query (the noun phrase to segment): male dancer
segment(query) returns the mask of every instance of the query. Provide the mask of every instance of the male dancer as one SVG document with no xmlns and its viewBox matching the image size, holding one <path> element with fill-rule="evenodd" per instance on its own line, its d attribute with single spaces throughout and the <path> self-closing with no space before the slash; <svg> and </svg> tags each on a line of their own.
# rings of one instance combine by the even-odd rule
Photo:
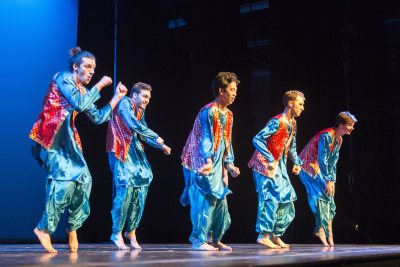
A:
<svg viewBox="0 0 400 267">
<path fill-rule="evenodd" d="M 113 118 L 109 123 L 106 148 L 109 155 L 109 162 L 111 170 L 113 174 L 114 184 L 116 194 L 114 199 L 112 213 L 111 211 L 113 224 L 111 239 L 118 248 L 122 250 L 130 249 L 125 244 L 122 235 L 122 230 L 127 222 L 127 226 L 125 237 L 129 239 L 132 247 L 135 249 L 141 249 L 136 239 L 136 231 L 142 216 L 145 204 L 148 188 L 153 178 L 151 167 L 147 159 L 140 141 L 139 137 L 148 144 L 154 147 L 162 149 L 166 155 L 170 154 L 171 150 L 157 134 L 149 129 L 145 121 L 144 113 L 147 106 L 150 101 L 152 87 L 147 84 L 141 82 L 134 84 L 131 90 L 131 98 L 124 97 L 113 112 Z"/>
<path fill-rule="evenodd" d="M 339 152 L 342 142 L 342 135 L 350 135 L 354 129 L 354 125 L 357 121 L 356 117 L 348 112 L 340 112 L 336 119 L 335 127 L 325 129 L 316 134 L 308 143 L 302 151 L 300 157 L 303 162 L 300 174 L 300 178 L 306 189 L 310 207 L 315 217 L 315 224 L 314 233 L 320 240 L 324 246 L 334 246 L 332 227 L 332 221 L 335 214 L 336 207 L 334 201 L 336 177 L 336 166 L 339 156 Z"/>
<path fill-rule="evenodd" d="M 79 136 L 74 124 L 75 116 L 82 111 L 97 125 L 110 119 L 112 110 L 127 92 L 126 87 L 119 82 L 115 94 L 109 103 L 99 111 L 93 103 L 100 98 L 100 91 L 106 86 L 110 85 L 112 81 L 109 77 L 105 76 L 93 87 L 89 90 L 84 87 L 91 81 L 96 65 L 95 58 L 93 54 L 77 47 L 70 50 L 69 71 L 63 71 L 56 74 L 49 87 L 48 92 L 43 102 L 43 108 L 29 135 L 35 142 L 32 147 L 32 152 L 34 156 L 47 173 L 46 196 L 45 210 L 41 219 L 34 231 L 45 251 L 52 253 L 57 253 L 51 243 L 50 235 L 54 232 L 65 209 L 68 208 L 68 232 L 70 251 L 75 252 L 78 248 L 78 242 L 76 230 L 80 228 L 89 215 L 90 211 L 89 202 L 92 180 L 88 167 L 82 153 L 82 148 Z"/>
<path fill-rule="evenodd" d="M 185 188 L 180 201 L 184 206 L 191 205 L 190 215 L 193 228 L 190 238 L 193 250 L 233 250 L 221 242 L 222 237 L 230 225 L 231 221 L 228 209 L 226 195 L 230 193 L 227 183 L 227 171 L 234 177 L 238 176 L 240 172 L 238 168 L 234 166 L 234 156 L 232 147 L 231 136 L 233 120 L 233 113 L 227 108 L 235 100 L 239 81 L 236 74 L 228 72 L 219 72 L 212 82 L 212 87 L 215 100 L 202 108 L 197 116 L 192 130 L 188 138 L 181 157 L 185 181 Z M 212 231 L 212 246 L 206 243 Z"/>
<path fill-rule="evenodd" d="M 286 248 L 290 246 L 283 242 L 280 238 L 295 217 L 294 201 L 296 200 L 296 194 L 291 184 L 287 170 L 287 155 L 294 162 L 293 173 L 298 174 L 302 163 L 297 154 L 296 147 L 296 124 L 295 117 L 298 117 L 304 109 L 305 96 L 300 91 L 293 90 L 285 92 L 283 99 L 283 103 L 285 108 L 282 114 L 277 115 L 268 121 L 265 127 L 254 137 L 253 142 L 256 150 L 248 165 L 252 170 L 258 196 L 258 208 L 256 226 L 256 230 L 259 234 L 257 242 L 269 248 Z"/>
</svg>

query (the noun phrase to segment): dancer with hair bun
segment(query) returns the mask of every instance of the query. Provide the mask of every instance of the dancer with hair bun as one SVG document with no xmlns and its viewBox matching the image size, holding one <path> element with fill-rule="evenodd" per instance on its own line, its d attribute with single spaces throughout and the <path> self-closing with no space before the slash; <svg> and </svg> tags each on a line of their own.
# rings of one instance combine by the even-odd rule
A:
<svg viewBox="0 0 400 267">
<path fill-rule="evenodd" d="M 68 222 L 67 233 L 71 252 L 76 252 L 78 248 L 77 231 L 88 217 L 90 212 L 89 199 L 92 183 L 92 179 L 86 162 L 83 156 L 80 138 L 74 123 L 76 115 L 82 112 L 86 114 L 93 123 L 98 124 L 104 123 L 111 118 L 112 110 L 127 92 L 126 87 L 120 82 L 110 102 L 101 109 L 97 108 L 94 103 L 100 98 L 100 91 L 112 83 L 111 77 L 103 76 L 98 83 L 90 89 L 84 87 L 89 84 L 95 72 L 96 60 L 93 54 L 77 47 L 70 50 L 69 70 L 59 72 L 53 77 L 43 102 L 42 109 L 31 131 L 29 136 L 34 142 L 32 146 L 32 154 L 47 174 L 45 210 L 34 232 L 46 252 L 57 253 L 52 245 L 50 236 L 56 229 L 62 214 L 66 208 L 68 212 Z"/>
</svg>

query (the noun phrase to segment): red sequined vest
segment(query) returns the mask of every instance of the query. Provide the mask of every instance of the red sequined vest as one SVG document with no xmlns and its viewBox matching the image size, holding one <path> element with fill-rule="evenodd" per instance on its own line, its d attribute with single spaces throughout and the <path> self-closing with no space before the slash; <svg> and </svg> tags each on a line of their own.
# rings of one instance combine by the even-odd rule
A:
<svg viewBox="0 0 400 267">
<path fill-rule="evenodd" d="M 284 156 L 287 157 L 291 141 L 296 129 L 296 121 L 292 118 L 292 131 L 289 133 L 286 123 L 283 121 L 282 114 L 274 116 L 273 119 L 279 119 L 279 126 L 277 132 L 265 139 L 268 150 L 274 158 L 276 163 L 282 156 L 286 147 L 286 152 Z M 268 169 L 268 162 L 266 158 L 257 150 L 256 150 L 248 164 L 248 167 L 257 172 L 265 176 L 269 177 L 273 177 L 275 173 L 271 173 Z"/>
<path fill-rule="evenodd" d="M 319 132 L 314 136 L 313 137 L 304 148 L 300 154 L 299 156 L 300 158 L 303 162 L 302 169 L 308 174 L 312 177 L 314 177 L 318 174 L 320 173 L 320 169 L 318 161 L 318 146 L 321 135 L 325 133 L 329 133 L 332 137 L 332 141 L 329 148 L 331 153 L 333 149 L 335 142 L 335 132 L 334 128 L 329 128 L 323 130 Z M 338 140 L 340 145 L 342 140 L 340 137 Z"/>
<path fill-rule="evenodd" d="M 61 126 L 67 117 L 70 113 L 71 105 L 58 88 L 56 83 L 52 81 L 49 87 L 48 92 L 43 101 L 43 106 L 42 110 L 37 119 L 29 135 L 30 138 L 38 143 L 42 146 L 47 150 L 52 146 L 53 142 L 58 131 Z M 74 139 L 80 149 L 82 150 L 82 147 L 79 135 L 76 128 L 74 124 L 75 118 L 78 112 L 74 110 L 72 114 L 71 126 L 73 130 L 74 134 Z M 78 87 L 82 95 L 86 93 L 86 91 L 83 86 Z"/>
<path fill-rule="evenodd" d="M 117 107 L 113 111 L 113 115 L 111 120 L 109 121 L 108 126 L 106 146 L 106 152 L 114 152 L 115 157 L 121 161 L 125 162 L 127 158 L 131 142 L 132 142 L 134 131 L 129 128 L 125 121 L 120 114 Z M 139 122 L 142 117 L 144 111 L 139 108 L 135 108 L 135 107 L 131 100 L 133 110 L 135 111 L 136 118 Z"/>
</svg>

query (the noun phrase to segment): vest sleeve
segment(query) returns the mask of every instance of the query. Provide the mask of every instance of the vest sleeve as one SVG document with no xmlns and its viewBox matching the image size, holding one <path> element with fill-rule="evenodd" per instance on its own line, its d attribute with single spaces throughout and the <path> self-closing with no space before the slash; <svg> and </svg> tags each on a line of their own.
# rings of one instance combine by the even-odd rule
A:
<svg viewBox="0 0 400 267">
<path fill-rule="evenodd" d="M 274 161 L 274 157 L 273 156 L 268 149 L 266 141 L 266 139 L 275 133 L 276 133 L 279 127 L 279 119 L 271 119 L 266 125 L 253 139 L 253 144 L 256 149 L 256 150 L 260 152 L 262 156 L 266 158 L 268 162 L 272 162 Z"/>
<path fill-rule="evenodd" d="M 54 80 L 58 88 L 64 96 L 76 111 L 82 112 L 91 107 L 92 104 L 100 98 L 100 94 L 97 88 L 98 87 L 94 87 L 86 92 L 86 93 L 82 95 L 79 88 L 75 84 L 73 76 L 70 72 L 59 72 L 54 79 Z"/>
</svg>

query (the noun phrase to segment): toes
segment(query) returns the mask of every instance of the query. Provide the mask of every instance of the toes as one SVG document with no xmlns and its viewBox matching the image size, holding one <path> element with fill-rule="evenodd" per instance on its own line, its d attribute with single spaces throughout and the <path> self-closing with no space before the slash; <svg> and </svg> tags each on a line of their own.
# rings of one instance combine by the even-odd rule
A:
<svg viewBox="0 0 400 267">
<path fill-rule="evenodd" d="M 46 252 L 54 254 L 59 252 L 58 251 L 51 247 L 51 248 L 44 249 L 46 250 Z"/>
<path fill-rule="evenodd" d="M 212 246 L 205 243 L 203 244 L 202 244 L 199 246 L 192 246 L 193 250 L 197 250 L 210 251 L 216 251 L 219 249 L 217 248 Z"/>
<path fill-rule="evenodd" d="M 140 250 L 141 248 L 141 246 L 136 242 L 131 242 L 131 246 L 135 249 L 136 249 Z"/>
</svg>

